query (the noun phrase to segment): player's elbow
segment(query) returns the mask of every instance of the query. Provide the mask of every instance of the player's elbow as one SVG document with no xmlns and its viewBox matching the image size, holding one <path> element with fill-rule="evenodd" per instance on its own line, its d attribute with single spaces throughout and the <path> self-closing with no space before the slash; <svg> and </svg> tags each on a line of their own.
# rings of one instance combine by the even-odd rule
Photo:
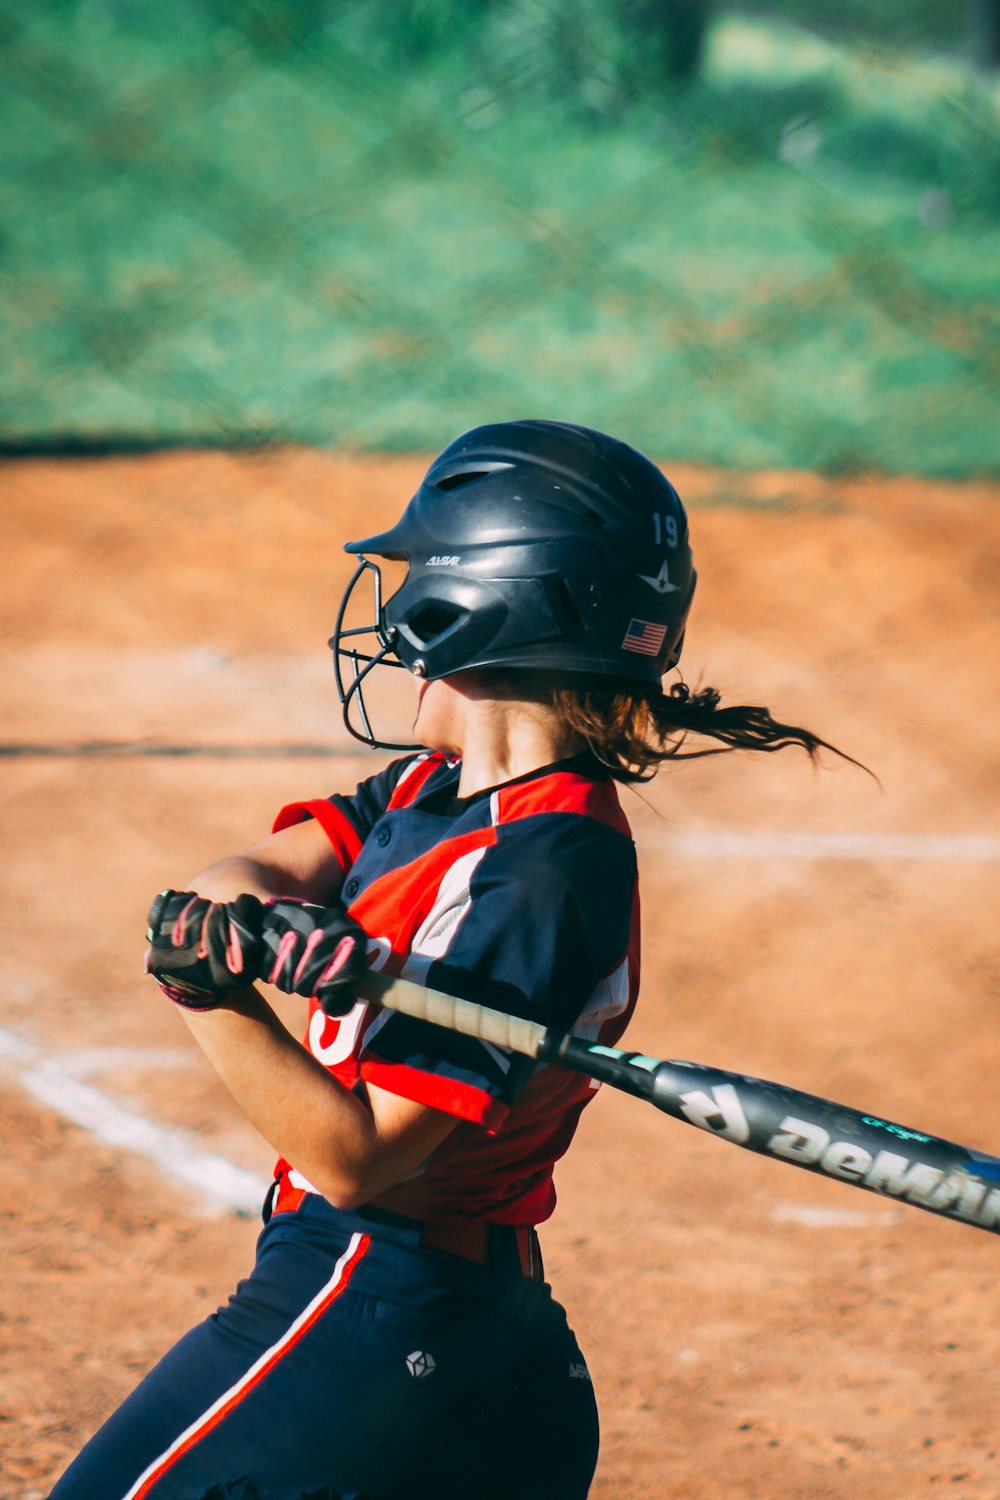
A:
<svg viewBox="0 0 1000 1500">
<path fill-rule="evenodd" d="M 333 1207 L 346 1212 L 353 1212 L 369 1201 L 371 1196 L 359 1181 L 338 1176 L 317 1184 L 322 1195 Z"/>
<path fill-rule="evenodd" d="M 348 1102 L 351 1110 L 338 1108 L 338 1119 L 326 1119 L 317 1132 L 315 1118 L 310 1116 L 310 1138 L 295 1155 L 284 1151 L 334 1207 L 350 1212 L 378 1200 L 397 1185 L 422 1174 L 433 1155 L 458 1122 L 453 1117 L 374 1087 L 369 1090 L 370 1107 L 364 1107 L 356 1094 L 347 1095 L 337 1086 L 338 1106 Z"/>
<path fill-rule="evenodd" d="M 341 1162 L 332 1165 L 327 1165 L 311 1179 L 323 1197 L 336 1208 L 350 1213 L 370 1202 L 392 1184 L 388 1181 L 385 1173 L 368 1164 L 348 1164 Z"/>
</svg>

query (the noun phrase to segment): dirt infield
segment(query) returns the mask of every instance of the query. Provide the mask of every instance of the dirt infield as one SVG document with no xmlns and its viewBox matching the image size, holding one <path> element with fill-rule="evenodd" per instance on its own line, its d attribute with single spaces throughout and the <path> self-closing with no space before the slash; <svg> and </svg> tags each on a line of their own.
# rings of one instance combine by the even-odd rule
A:
<svg viewBox="0 0 1000 1500">
<path fill-rule="evenodd" d="M 165 1139 L 168 1159 L 206 1149 L 265 1181 L 273 1154 L 246 1125 L 140 968 L 144 914 L 153 892 L 257 836 L 283 802 L 348 786 L 383 762 L 345 739 L 324 644 L 348 567 L 338 542 L 387 522 L 420 477 L 420 459 L 355 461 L 292 450 L 260 456 L 177 454 L 130 460 L 6 464 L 0 472 L 4 743 L 23 752 L 3 759 L 3 857 L 0 867 L 0 1102 L 3 1106 L 4 1328 L 2 1500 L 38 1500 L 82 1441 L 176 1335 L 216 1305 L 250 1264 L 256 1227 L 249 1215 L 212 1208 L 145 1154 L 112 1143 L 111 1115 L 185 1133 Z M 687 675 L 815 729 L 873 768 L 882 784 L 828 756 L 818 772 L 798 753 L 690 762 L 626 798 L 643 869 L 644 983 L 632 1044 L 784 1081 L 987 1150 L 1000 1151 L 996 1077 L 1000 874 L 998 792 L 1000 487 L 737 474 L 675 467 L 669 471 L 690 504 L 700 583 L 685 661 Z M 561 1205 L 542 1235 L 548 1273 L 579 1334 L 596 1380 L 605 1434 L 595 1496 L 608 1500 L 909 1500 L 926 1493 L 975 1500 L 999 1497 L 996 1238 L 738 1151 L 605 1089 L 557 1176 Z M 107 753 L 118 742 L 141 749 L 229 747 L 242 757 Z M 280 753 L 290 745 L 330 745 L 329 755 Z"/>
</svg>

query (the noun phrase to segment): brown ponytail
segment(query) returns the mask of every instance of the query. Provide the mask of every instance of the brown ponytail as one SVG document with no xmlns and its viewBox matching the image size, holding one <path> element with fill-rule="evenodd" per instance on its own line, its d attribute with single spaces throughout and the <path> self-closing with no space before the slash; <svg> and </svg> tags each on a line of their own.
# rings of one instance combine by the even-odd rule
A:
<svg viewBox="0 0 1000 1500">
<path fill-rule="evenodd" d="M 560 685 L 551 687 L 546 697 L 568 728 L 581 737 L 598 760 L 608 767 L 614 779 L 629 783 L 650 779 L 663 761 L 696 758 L 744 749 L 769 753 L 798 744 L 815 762 L 821 747 L 856 765 L 861 764 L 807 729 L 776 720 L 765 707 L 743 705 L 720 707 L 721 695 L 711 686 L 693 693 L 684 682 L 674 683 L 666 693 L 634 693 L 598 684 L 567 687 L 565 677 Z M 716 747 L 693 749 L 686 748 L 691 734 L 721 742 Z"/>
</svg>

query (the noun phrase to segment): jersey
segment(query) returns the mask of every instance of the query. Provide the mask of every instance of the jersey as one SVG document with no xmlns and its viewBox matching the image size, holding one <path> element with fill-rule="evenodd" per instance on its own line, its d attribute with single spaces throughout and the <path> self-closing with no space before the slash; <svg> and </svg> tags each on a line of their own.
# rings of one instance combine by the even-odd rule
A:
<svg viewBox="0 0 1000 1500">
<path fill-rule="evenodd" d="M 466 1256 L 449 1231 L 479 1224 L 531 1225 L 553 1210 L 552 1170 L 593 1090 L 586 1079 L 401 1016 L 389 1008 L 361 1002 L 339 1020 L 311 1005 L 305 1044 L 346 1089 L 382 1086 L 455 1116 L 457 1126 L 414 1177 L 356 1211 L 337 1209 L 282 1161 L 253 1271 L 225 1304 L 175 1345 L 82 1451 L 53 1491 L 52 1500 L 240 1497 L 447 1500 L 463 1497 L 580 1500 L 589 1493 L 598 1447 L 597 1409 L 585 1357 L 548 1285 L 516 1258 Z M 455 797 L 459 767 L 431 755 L 395 762 L 349 795 L 284 808 L 277 826 L 315 817 L 339 855 L 345 900 L 371 937 L 371 962 L 380 968 L 612 1042 L 625 1026 L 638 978 L 634 850 L 613 787 L 583 762 L 552 767 L 462 802 Z M 484 1245 L 514 1247 L 524 1236 L 508 1227 L 482 1235 Z"/>
<path fill-rule="evenodd" d="M 369 936 L 369 962 L 378 970 L 611 1045 L 620 1038 L 635 1006 L 639 979 L 639 912 L 635 848 L 614 784 L 588 755 L 551 766 L 466 799 L 456 797 L 461 765 L 436 753 L 401 759 L 359 785 L 353 796 L 340 795 L 286 806 L 275 821 L 275 831 L 312 816 L 322 825 L 344 871 L 342 899 Z M 550 1216 L 555 1204 L 553 1165 L 566 1150 L 596 1085 L 584 1077 L 433 1026 L 364 1000 L 342 1018 L 328 1017 L 312 1000 L 304 1043 L 348 1090 L 371 1084 L 452 1115 L 460 1122 L 417 1173 L 374 1200 L 377 1207 L 425 1221 L 477 1220 L 508 1225 L 535 1225 Z M 296 1207 L 310 1186 L 284 1159 L 278 1163 L 277 1209 Z"/>
</svg>

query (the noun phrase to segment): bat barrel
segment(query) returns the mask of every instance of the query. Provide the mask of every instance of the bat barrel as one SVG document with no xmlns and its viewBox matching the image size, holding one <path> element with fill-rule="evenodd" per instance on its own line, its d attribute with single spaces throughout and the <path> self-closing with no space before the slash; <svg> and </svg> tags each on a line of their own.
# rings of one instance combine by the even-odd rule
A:
<svg viewBox="0 0 1000 1500">
<path fill-rule="evenodd" d="M 1000 1159 L 787 1086 L 736 1073 L 682 1061 L 667 1061 L 592 1044 L 563 1034 L 548 1033 L 539 1056 L 589 1074 L 624 1092 L 649 1101 L 663 1112 L 745 1149 L 994 1233 L 1000 1233 Z"/>
<path fill-rule="evenodd" d="M 663 1111 L 746 1149 L 995 1233 L 1000 1233 L 1000 1160 L 949 1141 L 782 1085 L 685 1062 L 661 1062 L 651 1073 L 650 1101 Z"/>
</svg>

